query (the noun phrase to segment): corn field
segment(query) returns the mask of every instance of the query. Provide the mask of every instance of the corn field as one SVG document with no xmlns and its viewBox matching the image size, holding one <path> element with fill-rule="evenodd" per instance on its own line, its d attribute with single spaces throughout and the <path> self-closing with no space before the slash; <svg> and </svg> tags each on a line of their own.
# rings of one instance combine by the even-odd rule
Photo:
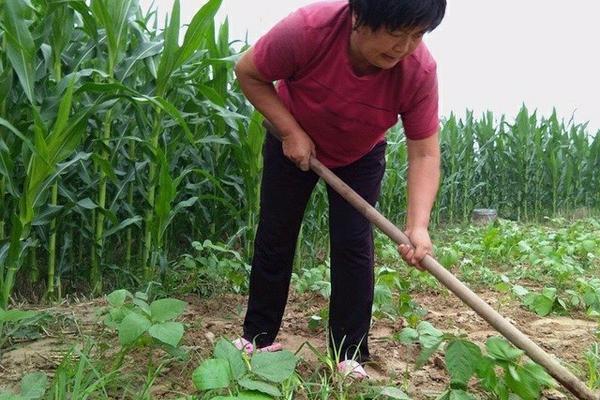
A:
<svg viewBox="0 0 600 400">
<path fill-rule="evenodd" d="M 66 274 L 89 276 L 90 291 L 101 294 L 103 277 L 108 271 L 123 270 L 132 280 L 151 279 L 167 267 L 168 252 L 177 250 L 182 240 L 198 237 L 243 237 L 247 232 L 239 226 L 253 226 L 257 199 L 256 177 L 259 169 L 259 152 L 262 139 L 257 116 L 252 113 L 232 77 L 232 67 L 237 57 L 230 47 L 227 22 L 215 30 L 214 17 L 221 1 L 209 0 L 194 17 L 180 43 L 180 7 L 177 1 L 165 26 L 160 27 L 153 11 L 144 14 L 135 0 L 13 1 L 2 4 L 1 105 L 2 115 L 0 203 L 2 251 L 0 255 L 2 296 L 0 306 L 5 307 L 17 275 L 34 284 L 45 278 L 48 296 L 55 296 L 62 286 L 61 277 Z"/>
<path fill-rule="evenodd" d="M 495 208 L 501 217 L 519 220 L 537 220 L 560 213 L 571 213 L 579 209 L 591 211 L 600 209 L 600 134 L 589 136 L 585 124 L 567 123 L 559 120 L 555 112 L 548 118 L 540 117 L 523 106 L 513 122 L 509 122 L 503 115 L 497 120 L 490 111 L 478 120 L 468 111 L 464 122 L 453 115 L 444 120 L 441 135 L 442 157 L 442 180 L 435 209 L 432 216 L 433 222 L 467 222 L 474 208 Z M 392 216 L 401 213 L 406 200 L 403 188 L 407 157 L 405 147 L 401 145 L 402 135 L 396 133 L 391 141 L 393 145 L 388 157 L 388 167 L 381 209 Z"/>
<path fill-rule="evenodd" d="M 108 285 L 136 285 L 158 279 L 168 271 L 170 263 L 196 240 L 209 239 L 224 242 L 249 256 L 258 213 L 262 140 L 261 118 L 243 97 L 233 74 L 233 65 L 247 44 L 229 38 L 227 21 L 216 27 L 215 16 L 222 0 L 208 0 L 181 34 L 180 7 L 177 0 L 166 22 L 158 21 L 154 10 L 143 11 L 135 0 L 0 0 L 0 308 L 6 308 L 15 287 L 42 288 L 48 300 L 78 289 L 100 295 Z M 560 122 L 555 115 L 543 119 L 523 108 L 512 124 L 489 113 L 477 119 L 470 113 L 464 121 L 450 115 L 442 129 L 443 179 L 433 217 L 434 223 L 467 221 L 474 207 L 494 207 L 505 217 L 527 220 L 583 208 L 600 209 L 600 135 L 588 136 L 585 125 Z M 406 207 L 405 178 L 407 154 L 400 129 L 390 134 L 385 182 L 379 209 L 401 224 Z M 302 240 L 319 247 L 326 228 L 326 202 L 322 188 L 316 192 L 302 232 Z"/>
</svg>

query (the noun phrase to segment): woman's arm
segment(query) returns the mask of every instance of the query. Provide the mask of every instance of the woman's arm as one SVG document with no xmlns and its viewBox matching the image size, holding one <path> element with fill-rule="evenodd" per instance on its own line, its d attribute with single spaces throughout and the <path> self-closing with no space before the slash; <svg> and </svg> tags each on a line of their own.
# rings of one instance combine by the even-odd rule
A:
<svg viewBox="0 0 600 400">
<path fill-rule="evenodd" d="M 406 233 L 414 247 L 400 245 L 399 250 L 405 261 L 412 265 L 420 267 L 419 262 L 428 254 L 432 254 L 433 248 L 428 231 L 429 219 L 439 186 L 441 157 L 439 143 L 439 131 L 433 135 L 422 140 L 413 140 L 407 139 L 408 159 L 408 203 Z"/>
<path fill-rule="evenodd" d="M 242 90 L 246 96 L 259 112 L 265 116 L 275 127 L 280 132 L 284 154 L 305 172 L 309 169 L 309 160 L 311 155 L 315 156 L 315 146 L 310 138 L 297 122 L 281 101 L 276 92 L 273 83 L 263 77 L 254 64 L 252 57 L 252 49 L 249 49 L 236 64 L 235 71 Z"/>
</svg>

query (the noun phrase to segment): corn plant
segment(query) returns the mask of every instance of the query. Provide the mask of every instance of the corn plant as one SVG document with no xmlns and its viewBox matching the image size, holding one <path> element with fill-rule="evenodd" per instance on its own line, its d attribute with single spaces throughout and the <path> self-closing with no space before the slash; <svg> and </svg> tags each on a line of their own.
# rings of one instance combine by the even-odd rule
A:
<svg viewBox="0 0 600 400">
<path fill-rule="evenodd" d="M 469 221 L 473 208 L 497 208 L 501 216 L 522 220 L 538 220 L 546 216 L 572 212 L 579 209 L 598 210 L 598 143 L 600 139 L 589 134 L 585 125 L 559 121 L 555 111 L 549 118 L 540 117 L 523 107 L 512 123 L 504 115 L 496 119 L 490 111 L 477 120 L 470 111 L 463 120 L 452 114 L 443 121 L 440 134 L 442 154 L 442 179 L 432 217 L 433 223 Z M 380 209 L 391 218 L 401 224 L 405 216 L 407 203 L 405 189 L 406 166 L 405 145 L 402 130 L 393 129 L 388 136 L 387 168 L 380 200 Z M 311 215 L 315 216 L 320 213 L 321 209 Z"/>
<path fill-rule="evenodd" d="M 209 235 L 223 237 L 223 229 L 233 230 L 241 219 L 252 222 L 256 211 L 244 214 L 246 190 L 252 210 L 258 208 L 257 175 L 262 136 L 259 117 L 247 118 L 251 111 L 233 80 L 233 62 L 226 22 L 215 37 L 213 17 L 221 1 L 211 0 L 194 17 L 180 47 L 179 42 L 179 5 L 176 1 L 166 29 L 161 33 L 153 11 L 144 14 L 135 1 L 13 1 L 2 7 L 1 21 L 0 84 L 2 91 L 0 153 L 0 232 L 4 303 L 10 294 L 19 264 L 30 261 L 26 274 L 35 285 L 40 274 L 46 275 L 47 294 L 53 297 L 57 288 L 60 296 L 62 273 L 76 273 L 75 265 L 88 264 L 91 290 L 99 293 L 106 265 L 115 267 L 118 254 L 107 256 L 107 239 L 120 250 L 122 239 L 117 233 L 126 230 L 125 257 L 128 275 L 136 282 L 139 270 L 149 277 L 157 266 L 165 267 L 168 252 L 170 236 L 187 229 L 172 230 L 178 214 L 190 208 L 196 208 L 186 219 L 194 227 L 188 240 Z M 38 271 L 39 252 L 48 263 L 45 270 Z M 240 159 L 239 165 L 227 163 L 232 153 Z M 233 219 L 220 210 L 224 207 L 236 215 Z M 246 242 L 247 230 L 243 230 L 240 239 Z M 18 222 L 9 216 L 22 215 Z M 197 230 L 204 225 L 212 228 Z"/>
<path fill-rule="evenodd" d="M 228 21 L 217 27 L 213 18 L 222 1 L 207 0 L 191 21 L 184 36 L 180 37 L 180 4 L 176 0 L 167 21 L 158 21 L 155 10 L 142 10 L 136 0 L 12 0 L 0 4 L 0 287 L 2 308 L 6 308 L 15 284 L 32 287 L 50 299 L 61 297 L 64 291 L 79 290 L 101 293 L 105 285 L 134 287 L 163 275 L 180 255 L 189 253 L 193 242 L 210 240 L 228 245 L 249 257 L 258 216 L 262 143 L 264 138 L 261 118 L 242 95 L 232 67 L 247 43 L 230 41 Z M 582 208 L 593 210 L 600 208 L 600 135 L 591 138 L 585 126 L 559 120 L 555 113 L 546 119 L 523 108 L 514 121 L 488 113 L 479 119 L 469 112 L 464 120 L 451 114 L 444 122 L 441 133 L 443 179 L 431 220 L 435 223 L 466 221 L 474 207 L 497 207 L 501 216 L 519 219 L 537 219 Z M 387 168 L 379 208 L 400 226 L 406 214 L 406 145 L 401 129 L 394 129 L 388 137 Z M 299 261 L 316 254 L 316 266 L 326 258 L 327 204 L 325 187 L 319 184 L 307 211 L 299 242 Z"/>
</svg>

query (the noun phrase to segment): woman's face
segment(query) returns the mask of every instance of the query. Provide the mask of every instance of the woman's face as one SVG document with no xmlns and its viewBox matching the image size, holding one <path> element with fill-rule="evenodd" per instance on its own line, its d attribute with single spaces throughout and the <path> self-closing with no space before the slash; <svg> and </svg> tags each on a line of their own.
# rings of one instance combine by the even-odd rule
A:
<svg viewBox="0 0 600 400">
<path fill-rule="evenodd" d="M 412 53 L 418 46 L 421 42 L 425 31 L 423 28 L 405 28 L 394 31 L 390 31 L 385 27 L 381 27 L 375 31 L 366 26 L 361 26 L 352 31 L 351 38 L 351 46 L 350 53 L 353 66 L 360 70 L 368 70 L 374 67 L 381 69 L 388 69 L 392 68 L 401 60 Z"/>
</svg>

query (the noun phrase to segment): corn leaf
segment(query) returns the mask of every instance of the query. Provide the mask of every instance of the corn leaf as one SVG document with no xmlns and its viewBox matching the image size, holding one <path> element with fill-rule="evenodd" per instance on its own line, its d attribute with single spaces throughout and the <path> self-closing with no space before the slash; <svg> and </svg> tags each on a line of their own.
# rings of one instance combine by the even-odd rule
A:
<svg viewBox="0 0 600 400">
<path fill-rule="evenodd" d="M 161 57 L 157 73 L 157 93 L 159 96 L 164 94 L 165 89 L 174 67 L 177 56 L 180 25 L 180 4 L 179 0 L 175 0 L 173 6 L 169 23 L 164 32 L 164 47 L 162 57 Z"/>
<path fill-rule="evenodd" d="M 112 74 L 114 66 L 122 59 L 127 42 L 126 38 L 127 32 L 127 26 L 132 6 L 138 4 L 133 0 L 94 0 L 91 4 L 91 9 L 94 16 L 106 30 L 109 58 L 109 74 Z"/>
<path fill-rule="evenodd" d="M 35 81 L 33 64 L 35 59 L 35 45 L 31 34 L 27 26 L 28 9 L 22 0 L 12 0 L 5 2 L 4 23 L 5 34 L 7 39 L 6 46 L 6 53 L 17 75 L 25 93 L 30 103 L 34 104 L 34 81 Z"/>
<path fill-rule="evenodd" d="M 193 53 L 197 51 L 206 35 L 208 29 L 213 29 L 214 25 L 214 18 L 223 0 L 209 0 L 195 15 L 187 29 L 183 44 L 177 55 L 177 59 L 174 68 L 178 68 L 186 62 L 191 57 Z"/>
</svg>

